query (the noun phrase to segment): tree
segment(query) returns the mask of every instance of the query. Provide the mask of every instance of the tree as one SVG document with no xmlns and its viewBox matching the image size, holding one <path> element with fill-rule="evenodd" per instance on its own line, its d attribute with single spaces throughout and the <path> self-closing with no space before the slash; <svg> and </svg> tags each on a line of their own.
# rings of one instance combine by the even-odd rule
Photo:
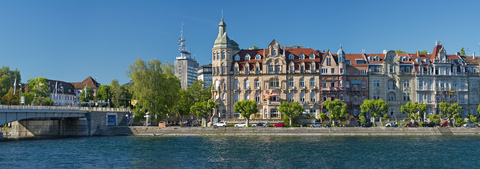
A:
<svg viewBox="0 0 480 169">
<path fill-rule="evenodd" d="M 401 110 L 402 112 L 406 112 L 411 119 L 413 120 L 417 119 L 422 116 L 423 116 L 423 114 L 426 110 L 427 106 L 428 105 L 422 102 L 423 103 L 413 102 L 415 103 L 409 102 L 404 105 L 401 106 Z"/>
<path fill-rule="evenodd" d="M 48 85 L 45 77 L 40 77 L 33 79 L 34 78 L 30 78 L 28 81 L 28 84 L 24 85 L 25 93 L 23 93 L 23 96 L 25 96 L 25 104 L 31 104 L 35 98 L 39 97 L 39 99 L 41 98 L 45 98 L 42 100 L 47 100 L 48 97 L 49 99 L 49 87 Z M 48 104 L 47 104 L 42 102 L 42 105 L 50 105 Z"/>
<path fill-rule="evenodd" d="M 87 86 L 86 94 L 84 89 L 83 91 L 82 89 L 82 91 L 79 96 L 81 102 L 89 102 L 89 101 L 94 99 L 93 93 L 94 95 L 93 89 Z"/>
<path fill-rule="evenodd" d="M 349 115 L 348 107 L 345 103 L 344 105 L 343 103 L 342 108 L 340 112 L 339 119 L 345 120 L 348 119 Z"/>
<path fill-rule="evenodd" d="M 394 51 L 398 54 L 402 54 L 406 53 L 406 52 L 399 49 L 399 50 Z"/>
<path fill-rule="evenodd" d="M 246 124 L 248 127 L 249 123 L 249 120 L 251 115 L 256 114 L 258 111 L 257 105 L 256 101 L 246 100 L 242 100 L 244 101 L 239 101 L 234 104 L 234 110 L 235 112 L 239 112 L 246 120 Z"/>
<path fill-rule="evenodd" d="M 374 118 L 378 117 L 383 113 L 389 112 L 388 111 L 388 104 L 384 101 L 381 99 L 376 100 L 374 99 L 370 100 L 366 99 L 360 106 L 362 114 L 363 113 L 365 113 L 370 112 L 370 113 L 372 116 L 372 120 L 373 122 Z"/>
<path fill-rule="evenodd" d="M 32 102 L 33 105 L 42 106 L 50 106 L 54 104 L 53 100 L 52 100 L 48 97 L 35 97 Z"/>
<path fill-rule="evenodd" d="M 200 116 L 205 119 L 210 119 L 210 122 L 213 121 L 213 109 L 218 109 L 219 107 L 219 105 L 213 101 L 204 101 L 202 102 L 197 102 L 190 108 L 191 112 L 197 113 L 195 114 L 198 116 Z M 211 117 L 209 118 L 206 117 Z"/>
<path fill-rule="evenodd" d="M 173 75 L 173 66 L 167 62 L 163 65 L 159 60 L 155 59 L 146 62 L 140 59 L 135 60 L 133 64 L 128 67 L 127 76 L 130 77 L 133 83 L 133 92 L 139 104 L 150 112 L 152 116 L 158 115 L 161 120 L 168 116 L 174 114 L 180 92 L 180 82 L 178 78 Z M 118 98 L 118 93 L 116 93 L 116 94 Z"/>
<path fill-rule="evenodd" d="M 293 118 L 294 118 L 304 111 L 304 107 L 299 104 L 297 103 L 299 102 L 285 102 L 285 101 L 279 106 L 279 110 L 282 114 L 283 112 L 284 117 L 289 118 L 289 125 L 292 126 L 292 122 Z"/>
<path fill-rule="evenodd" d="M 110 92 L 111 91 L 110 86 L 111 85 L 102 85 L 96 90 L 96 94 L 97 100 L 101 100 L 108 101 L 110 100 L 112 96 Z"/>
<path fill-rule="evenodd" d="M 10 88 L 14 88 L 14 82 L 16 78 L 16 89 L 19 89 L 21 80 L 21 76 L 19 71 L 17 70 L 19 69 L 12 70 L 7 66 L 2 66 L 2 68 L 0 70 L 0 96 L 4 96 L 5 95 L 10 91 Z"/>
<path fill-rule="evenodd" d="M 472 122 L 477 122 L 477 118 L 472 114 L 470 114 L 469 117 L 469 121 Z"/>
<path fill-rule="evenodd" d="M 191 113 L 190 108 L 194 105 L 193 98 L 186 90 L 181 89 L 180 92 L 179 97 L 180 97 L 177 104 L 176 109 L 177 115 L 179 115 L 182 117 L 182 121 L 184 120 L 184 116 L 192 114 Z"/>
<path fill-rule="evenodd" d="M 14 94 L 14 89 L 12 88 L 10 88 L 10 91 L 2 97 L 2 104 L 13 105 L 18 105 L 19 103 L 19 96 L 18 89 L 16 90 L 16 94 Z"/>
<path fill-rule="evenodd" d="M 423 50 L 423 51 L 418 52 L 421 54 L 428 54 L 428 51 L 427 50 Z"/>
<path fill-rule="evenodd" d="M 327 119 L 325 118 L 327 117 L 325 113 L 320 113 L 319 116 L 320 120 L 321 118 L 321 123 L 323 123 L 323 119 Z"/>
<path fill-rule="evenodd" d="M 441 102 L 439 105 L 439 107 L 441 111 L 442 117 L 446 117 L 450 122 L 453 116 L 457 114 L 461 111 L 462 107 L 460 106 L 456 103 L 454 103 L 451 105 L 447 102 Z"/>
<path fill-rule="evenodd" d="M 465 49 L 464 51 L 464 47 L 462 47 L 460 53 L 461 56 L 466 56 Z"/>
<path fill-rule="evenodd" d="M 201 102 L 206 101 L 212 98 L 212 96 L 211 91 L 209 86 L 205 86 L 205 82 L 202 82 L 204 81 L 196 79 L 187 89 L 188 93 L 193 97 L 193 101 L 196 102 Z"/>
<path fill-rule="evenodd" d="M 337 99 L 333 101 L 325 101 L 323 104 L 323 106 L 327 109 L 330 116 L 330 118 L 334 123 L 335 121 L 333 120 L 340 118 L 341 112 L 340 112 L 342 108 L 343 104 L 342 103 L 339 99 Z"/>
<path fill-rule="evenodd" d="M 361 112 L 359 115 L 359 117 L 360 123 L 365 124 L 366 124 L 366 122 L 365 113 Z"/>
</svg>

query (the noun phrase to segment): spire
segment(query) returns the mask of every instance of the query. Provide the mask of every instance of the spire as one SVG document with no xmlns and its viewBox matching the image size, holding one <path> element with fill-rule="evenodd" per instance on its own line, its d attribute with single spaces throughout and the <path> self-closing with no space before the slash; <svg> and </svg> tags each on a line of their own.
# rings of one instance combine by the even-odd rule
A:
<svg viewBox="0 0 480 169">
<path fill-rule="evenodd" d="M 229 39 L 226 32 L 226 25 L 222 17 L 221 21 L 218 26 L 219 26 L 219 31 L 216 39 L 214 45 L 214 49 L 223 48 L 228 48 L 239 49 L 238 44 L 234 41 Z"/>
</svg>

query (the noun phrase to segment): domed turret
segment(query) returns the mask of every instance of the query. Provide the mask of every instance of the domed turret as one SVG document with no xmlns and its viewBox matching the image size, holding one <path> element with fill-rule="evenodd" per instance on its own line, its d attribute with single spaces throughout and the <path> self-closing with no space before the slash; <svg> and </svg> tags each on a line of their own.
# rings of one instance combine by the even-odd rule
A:
<svg viewBox="0 0 480 169">
<path fill-rule="evenodd" d="M 340 49 L 338 50 L 337 55 L 339 62 L 340 63 L 346 62 L 345 61 L 345 53 L 342 48 L 342 45 L 340 45 Z"/>
</svg>

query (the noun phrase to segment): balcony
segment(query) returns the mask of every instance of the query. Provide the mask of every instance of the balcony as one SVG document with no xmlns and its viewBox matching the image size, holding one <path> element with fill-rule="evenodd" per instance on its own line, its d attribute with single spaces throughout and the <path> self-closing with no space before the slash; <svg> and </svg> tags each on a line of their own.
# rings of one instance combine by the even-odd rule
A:
<svg viewBox="0 0 480 169">
<path fill-rule="evenodd" d="M 322 88 L 323 91 L 336 91 L 339 89 L 336 87 L 325 87 L 327 88 Z"/>
<path fill-rule="evenodd" d="M 304 86 L 300 86 L 300 90 L 305 90 L 307 88 Z"/>
<path fill-rule="evenodd" d="M 259 86 L 255 86 L 255 88 L 253 89 L 257 90 L 261 90 L 261 87 Z"/>
<path fill-rule="evenodd" d="M 250 86 L 245 86 L 245 90 L 250 90 Z"/>
<path fill-rule="evenodd" d="M 310 86 L 310 89 L 315 90 L 317 89 L 317 86 Z"/>
<path fill-rule="evenodd" d="M 288 89 L 291 90 L 295 90 L 297 88 L 294 86 L 289 86 Z"/>
</svg>

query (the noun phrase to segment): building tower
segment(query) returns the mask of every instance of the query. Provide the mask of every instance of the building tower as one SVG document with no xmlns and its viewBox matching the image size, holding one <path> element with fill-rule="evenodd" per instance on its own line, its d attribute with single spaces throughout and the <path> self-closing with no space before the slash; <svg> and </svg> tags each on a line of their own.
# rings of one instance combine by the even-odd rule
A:
<svg viewBox="0 0 480 169">
<path fill-rule="evenodd" d="M 195 59 L 191 57 L 191 53 L 187 50 L 187 48 L 185 44 L 185 40 L 183 37 L 183 24 L 182 22 L 181 33 L 181 34 L 179 38 L 179 43 L 178 43 L 180 55 L 178 58 L 177 56 L 174 62 L 174 69 L 175 75 L 179 78 L 181 85 L 182 89 L 187 89 L 193 82 L 193 81 L 197 79 L 197 70 L 199 66 L 199 65 Z"/>
<path fill-rule="evenodd" d="M 219 26 L 218 34 L 213 46 L 212 51 L 212 70 L 213 68 L 212 82 L 214 83 L 212 89 L 212 96 L 216 103 L 221 107 L 217 110 L 216 115 L 222 118 L 229 118 L 233 117 L 233 107 L 234 101 L 232 96 L 233 86 L 231 72 L 232 60 L 232 56 L 239 51 L 238 44 L 234 41 L 229 39 L 226 32 L 226 25 L 222 17 L 222 19 L 218 26 Z"/>
</svg>

